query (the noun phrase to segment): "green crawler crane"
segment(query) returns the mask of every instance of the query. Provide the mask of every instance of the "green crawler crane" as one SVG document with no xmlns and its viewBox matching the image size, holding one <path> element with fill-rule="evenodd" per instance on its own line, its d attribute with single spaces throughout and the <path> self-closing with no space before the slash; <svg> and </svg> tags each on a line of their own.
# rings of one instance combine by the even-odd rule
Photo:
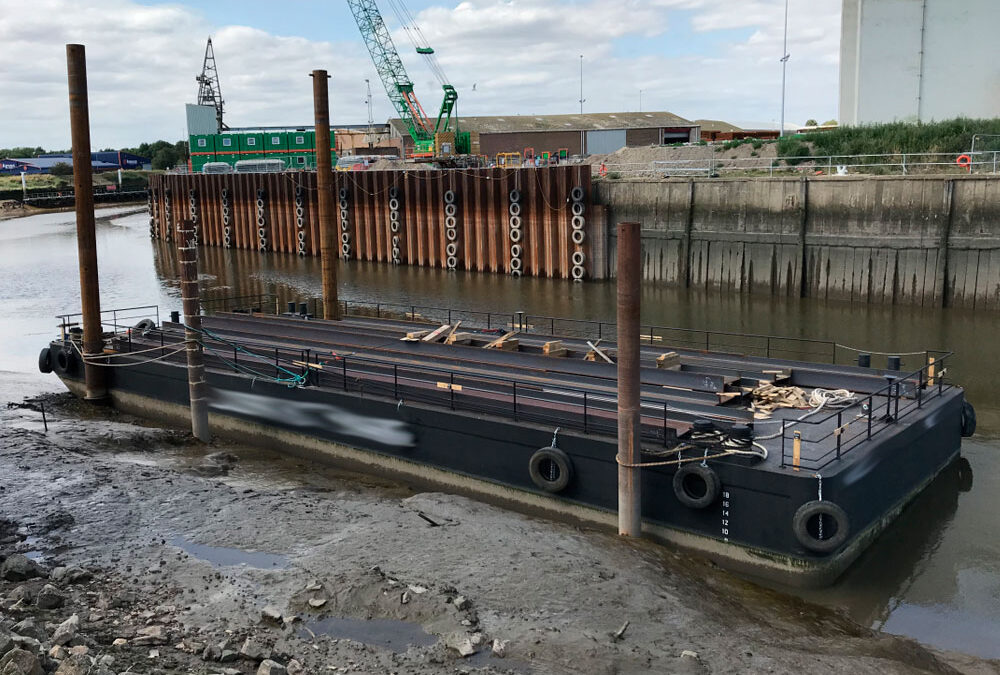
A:
<svg viewBox="0 0 1000 675">
<path fill-rule="evenodd" d="M 442 132 L 455 131 L 455 153 L 468 154 L 470 144 L 469 135 L 452 128 L 452 116 L 458 97 L 457 91 L 446 79 L 434 56 L 434 50 L 428 46 L 416 42 L 416 36 L 423 38 L 415 24 L 408 26 L 403 17 L 409 14 L 399 0 L 389 0 L 414 43 L 417 53 L 425 56 L 442 85 L 444 96 L 436 121 L 432 126 L 413 90 L 413 84 L 408 76 L 379 10 L 374 0 L 347 0 L 378 74 L 398 115 L 406 125 L 415 147 L 415 156 L 432 157 L 440 154 L 441 148 L 435 148 L 435 135 Z"/>
</svg>

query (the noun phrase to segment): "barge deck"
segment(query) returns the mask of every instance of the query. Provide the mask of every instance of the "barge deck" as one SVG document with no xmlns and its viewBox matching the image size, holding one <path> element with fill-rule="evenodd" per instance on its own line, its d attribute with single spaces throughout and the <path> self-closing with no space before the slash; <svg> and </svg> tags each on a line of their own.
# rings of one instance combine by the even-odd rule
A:
<svg viewBox="0 0 1000 675">
<path fill-rule="evenodd" d="M 203 317 L 202 345 L 212 397 L 211 420 L 214 431 L 367 469 L 390 472 L 450 489 L 559 513 L 604 526 L 613 524 L 617 495 L 617 403 L 614 343 L 594 337 L 538 335 L 521 316 L 492 329 L 400 319 L 353 316 L 333 323 L 290 313 L 283 316 L 228 312 Z M 641 350 L 642 491 L 644 530 L 655 537 L 695 549 L 739 570 L 805 586 L 831 583 L 925 485 L 958 454 L 971 412 L 961 388 L 945 381 L 943 368 L 951 354 L 929 351 L 912 370 L 889 370 L 670 346 L 652 330 Z M 111 326 L 102 363 L 123 367 L 109 368 L 112 401 L 125 410 L 182 424 L 188 403 L 181 323 L 149 321 L 135 327 Z M 54 369 L 72 391 L 80 391 L 83 371 L 70 317 L 63 317 L 64 337 L 44 350 L 40 367 Z M 819 405 L 806 409 L 784 407 L 760 414 L 762 391 L 819 392 Z M 848 390 L 850 398 L 830 397 L 828 390 Z"/>
</svg>

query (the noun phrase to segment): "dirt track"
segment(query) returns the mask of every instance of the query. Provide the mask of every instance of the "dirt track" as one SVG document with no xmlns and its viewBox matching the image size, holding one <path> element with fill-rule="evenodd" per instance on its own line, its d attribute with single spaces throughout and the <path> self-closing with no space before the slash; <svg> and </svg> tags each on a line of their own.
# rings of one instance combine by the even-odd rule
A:
<svg viewBox="0 0 1000 675">
<path fill-rule="evenodd" d="M 407 487 L 280 457 L 264 450 L 226 445 L 199 446 L 181 432 L 145 427 L 110 410 L 93 408 L 63 394 L 45 395 L 49 432 L 43 432 L 39 412 L 18 407 L 0 410 L 0 558 L 22 551 L 39 557 L 43 575 L 67 565 L 83 567 L 92 578 L 60 570 L 49 581 L 65 599 L 61 607 L 41 609 L 34 603 L 46 580 L 0 581 L 0 650 L 14 623 L 33 616 L 51 640 L 54 629 L 74 613 L 80 618 L 79 634 L 55 655 L 90 664 L 90 673 L 329 673 L 647 673 L 816 672 L 845 673 L 1000 672 L 998 664 L 955 655 L 938 655 L 907 639 L 877 635 L 838 616 L 741 581 L 705 563 L 658 547 L 516 514 L 460 497 L 411 491 Z M 35 379 L 3 372 L 3 400 L 17 401 Z M 42 666 L 53 671 L 58 661 L 42 656 Z M 491 654 L 495 639 L 504 658 Z M 612 637 L 628 621 L 621 639 Z M 52 642 L 39 641 L 46 654 Z"/>
</svg>

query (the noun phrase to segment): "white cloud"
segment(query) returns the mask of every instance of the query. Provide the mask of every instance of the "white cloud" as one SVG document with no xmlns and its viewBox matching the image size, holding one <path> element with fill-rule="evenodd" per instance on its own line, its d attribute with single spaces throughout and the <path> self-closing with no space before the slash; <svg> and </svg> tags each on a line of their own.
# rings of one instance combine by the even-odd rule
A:
<svg viewBox="0 0 1000 675">
<path fill-rule="evenodd" d="M 460 114 L 562 113 L 579 109 L 579 54 L 584 54 L 585 111 L 635 110 L 641 87 L 644 109 L 670 110 L 688 118 L 713 117 L 735 122 L 778 118 L 783 0 L 466 0 L 457 4 L 432 6 L 416 16 L 445 71 L 460 92 Z M 73 0 L 0 0 L 0 44 L 4 45 L 4 68 L 0 69 L 0 147 L 18 145 L 69 146 L 64 44 L 77 41 L 87 45 L 93 146 L 131 145 L 158 138 L 177 139 L 185 136 L 183 103 L 194 101 L 206 35 L 213 34 L 228 121 L 239 126 L 310 123 L 312 113 L 310 70 L 325 67 L 331 72 L 331 107 L 334 121 L 356 123 L 365 121 L 364 78 L 371 78 L 379 121 L 392 114 L 360 39 L 336 43 L 273 35 L 255 26 L 212 26 L 198 10 L 182 5 L 140 6 L 129 0 L 105 0 L 91 8 Z M 788 120 L 836 116 L 840 0 L 792 0 L 789 17 Z M 441 91 L 402 35 L 393 35 L 428 114 L 436 111 Z M 676 41 L 692 30 L 696 43 L 688 51 Z M 706 48 L 725 36 L 729 41 Z"/>
</svg>

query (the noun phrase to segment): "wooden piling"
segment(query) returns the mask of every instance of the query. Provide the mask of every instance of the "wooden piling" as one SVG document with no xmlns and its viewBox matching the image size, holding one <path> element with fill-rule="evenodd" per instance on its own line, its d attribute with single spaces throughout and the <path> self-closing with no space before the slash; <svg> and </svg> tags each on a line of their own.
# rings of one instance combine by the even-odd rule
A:
<svg viewBox="0 0 1000 675">
<path fill-rule="evenodd" d="M 85 47 L 79 44 L 66 44 L 75 202 L 81 293 L 83 333 L 82 351 L 84 359 L 85 395 L 86 400 L 102 400 L 108 396 L 106 371 L 94 362 L 103 352 L 103 332 L 101 317 L 93 193 L 88 94 Z"/>
<path fill-rule="evenodd" d="M 201 342 L 201 329 L 200 306 L 197 264 L 197 248 L 193 224 L 189 219 L 183 219 L 178 222 L 175 234 L 182 300 L 182 307 L 184 314 L 185 337 L 192 430 L 192 434 L 202 442 L 207 442 L 211 439 L 208 423 L 208 408 L 207 387 Z"/>
</svg>

